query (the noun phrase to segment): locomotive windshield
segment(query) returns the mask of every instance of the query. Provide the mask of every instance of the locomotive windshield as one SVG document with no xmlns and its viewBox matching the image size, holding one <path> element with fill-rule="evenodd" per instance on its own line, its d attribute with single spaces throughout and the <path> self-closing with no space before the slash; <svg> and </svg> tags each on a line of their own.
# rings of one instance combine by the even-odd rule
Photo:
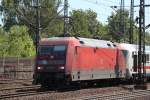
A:
<svg viewBox="0 0 150 100">
<path fill-rule="evenodd" d="M 51 46 L 40 46 L 39 49 L 39 54 L 51 54 L 53 50 L 53 47 Z"/>
<path fill-rule="evenodd" d="M 66 56 L 67 46 L 65 45 L 40 45 L 38 51 L 38 59 L 37 61 L 40 67 L 38 68 L 41 69 L 42 69 L 42 71 L 54 72 L 58 70 L 64 71 L 64 68 L 66 67 L 64 67 L 66 63 Z"/>
<path fill-rule="evenodd" d="M 54 45 L 52 46 L 40 46 L 39 49 L 39 54 L 50 54 L 59 53 L 60 55 L 65 54 L 66 48 L 66 46 L 64 45 Z"/>
</svg>

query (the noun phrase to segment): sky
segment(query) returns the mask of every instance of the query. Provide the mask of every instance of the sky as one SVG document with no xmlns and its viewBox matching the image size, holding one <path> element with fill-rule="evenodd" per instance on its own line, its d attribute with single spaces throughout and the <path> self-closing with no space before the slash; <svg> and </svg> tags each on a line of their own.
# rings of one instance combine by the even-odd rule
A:
<svg viewBox="0 0 150 100">
<path fill-rule="evenodd" d="M 2 24 L 2 20 L 1 19 L 2 19 L 2 15 L 0 15 L 0 20 L 0 24 Z M 1 4 L 1 0 L 0 1 L 0 6 Z"/>
<path fill-rule="evenodd" d="M 112 11 L 116 11 L 114 10 L 109 6 L 113 6 L 115 5 L 119 6 L 119 2 L 116 0 L 107 0 L 109 1 L 105 0 L 69 0 L 69 4 L 70 8 L 69 8 L 70 10 L 79 9 L 90 9 L 96 12 L 98 16 L 98 20 L 103 21 L 101 22 L 106 23 L 108 15 L 109 16 L 110 16 Z"/>
<path fill-rule="evenodd" d="M 82 9 L 87 10 L 85 9 L 90 9 L 96 12 L 98 16 L 97 17 L 98 20 L 104 24 L 107 24 L 107 20 L 108 16 L 110 16 L 113 11 L 115 14 L 115 10 L 117 9 L 112 9 L 111 6 L 120 6 L 120 4 L 121 0 L 68 0 L 69 2 L 69 10 Z M 150 7 L 148 7 L 146 8 L 145 21 L 146 25 L 150 24 L 150 19 L 149 21 L 150 15 Z M 124 0 L 125 2 L 125 9 L 129 9 L 128 10 L 130 9 L 130 1 L 132 0 Z M 138 15 L 139 9 L 137 8 L 134 9 L 135 15 L 135 17 L 139 15 L 139 13 Z M 135 5 L 139 5 L 139 1 L 141 0 L 133 0 L 135 1 Z M 145 4 L 150 4 L 150 0 L 145 0 Z M 0 14 L 0 19 L 1 19 L 1 15 Z M 116 8 L 119 9 L 119 8 L 120 7 Z M 1 24 L 1 20 L 0 21 Z"/>
<path fill-rule="evenodd" d="M 115 10 L 119 9 L 119 7 L 116 9 L 112 9 L 111 6 L 120 6 L 120 4 L 121 0 L 68 0 L 69 2 L 69 8 L 70 10 L 79 9 L 90 9 L 96 12 L 98 16 L 97 19 L 102 22 L 102 23 L 107 24 L 107 20 L 108 16 L 110 16 L 113 11 L 115 14 Z M 145 8 L 145 23 L 146 25 L 150 24 L 150 7 L 146 7 L 148 8 Z M 125 9 L 131 10 L 130 9 L 130 4 L 131 0 L 124 0 L 125 2 Z M 134 9 L 135 16 L 134 14 L 134 18 L 135 20 L 136 16 L 139 16 L 139 9 L 140 8 L 136 7 Z M 135 4 L 133 5 L 139 5 L 140 3 L 139 1 L 141 0 L 134 0 Z M 145 0 L 145 4 L 150 4 L 150 0 Z M 150 28 L 149 30 L 146 30 L 150 32 Z"/>
</svg>

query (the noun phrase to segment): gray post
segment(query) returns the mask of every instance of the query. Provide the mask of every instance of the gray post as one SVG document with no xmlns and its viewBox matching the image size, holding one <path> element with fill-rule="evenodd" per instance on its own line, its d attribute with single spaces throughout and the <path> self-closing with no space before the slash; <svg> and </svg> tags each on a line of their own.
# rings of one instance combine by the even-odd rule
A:
<svg viewBox="0 0 150 100">
<path fill-rule="evenodd" d="M 64 0 L 64 36 L 65 36 L 69 34 L 68 31 L 69 20 L 68 15 L 68 0 Z"/>
<path fill-rule="evenodd" d="M 130 14 L 130 28 L 129 39 L 129 43 L 132 44 L 133 44 L 133 37 L 134 23 L 134 0 L 131 0 Z"/>
</svg>

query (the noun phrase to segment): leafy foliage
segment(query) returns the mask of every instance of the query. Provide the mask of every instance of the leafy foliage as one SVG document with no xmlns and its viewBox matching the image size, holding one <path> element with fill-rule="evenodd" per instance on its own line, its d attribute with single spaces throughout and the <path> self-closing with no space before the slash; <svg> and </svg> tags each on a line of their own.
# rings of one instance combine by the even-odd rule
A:
<svg viewBox="0 0 150 100">
<path fill-rule="evenodd" d="M 7 52 L 8 48 L 8 44 L 9 44 L 7 40 L 7 36 L 5 31 L 1 28 L 0 29 L 0 56 L 3 56 L 8 55 L 8 50 Z"/>
<path fill-rule="evenodd" d="M 70 14 L 72 19 L 71 23 L 72 27 L 72 31 L 71 34 L 77 36 L 85 36 L 86 37 L 90 34 L 88 30 L 88 18 L 87 13 L 81 10 L 73 10 Z"/>
<path fill-rule="evenodd" d="M 16 20 L 17 14 L 16 16 L 16 11 L 14 7 L 15 4 L 15 0 L 2 0 L 1 3 L 1 10 L 0 10 L 4 17 L 3 21 L 4 23 L 4 28 L 5 30 L 9 30 L 9 29 L 12 25 L 16 25 L 17 24 Z"/>
<path fill-rule="evenodd" d="M 32 1 L 37 1 L 35 0 L 2 0 L 2 4 L 0 7 L 0 12 L 4 17 L 3 22 L 4 20 L 4 26 L 0 28 L 0 56 L 22 56 L 20 57 L 34 56 L 35 54 L 35 48 L 33 44 L 33 42 L 36 32 L 36 4 Z M 102 39 L 107 40 L 113 40 L 119 42 L 129 42 L 129 20 L 129 11 L 125 10 L 124 14 L 125 16 L 125 30 L 124 34 L 120 34 L 120 10 L 117 10 L 116 13 L 112 13 L 112 15 L 108 17 L 108 24 L 103 24 L 99 21 L 97 19 L 97 13 L 91 10 L 87 10 L 77 9 L 79 10 L 74 10 L 70 12 L 70 22 L 69 31 L 72 36 L 76 36 L 94 38 Z M 40 0 L 40 6 L 41 4 L 40 13 L 41 37 L 45 37 L 58 36 L 63 33 L 64 24 L 62 15 L 58 12 L 59 5 L 60 5 L 62 0 Z M 138 35 L 139 31 L 136 25 L 135 25 L 134 29 L 133 38 L 134 43 L 137 43 L 138 39 Z M 150 35 L 147 31 L 146 34 L 146 44 L 150 44 Z M 60 12 L 63 11 L 62 9 Z"/>
<path fill-rule="evenodd" d="M 11 27 L 8 39 L 9 41 L 9 43 L 8 54 L 12 56 L 19 56 L 23 57 L 32 56 L 35 54 L 35 51 L 32 39 L 31 38 L 28 34 L 28 30 L 27 27 L 23 26 L 15 26 Z"/>
<path fill-rule="evenodd" d="M 125 39 L 128 39 L 129 33 L 129 24 L 130 26 L 129 20 L 130 22 L 129 17 L 129 12 L 125 10 L 124 14 L 122 15 L 124 15 L 125 23 L 125 30 L 124 34 L 120 32 L 120 19 L 121 21 L 120 16 L 121 16 L 120 12 L 122 11 L 118 10 L 117 10 L 115 14 L 113 12 L 112 14 L 109 18 L 108 16 L 108 29 L 109 27 L 108 33 L 111 37 L 111 39 L 119 42 L 123 41 L 127 41 L 125 42 L 130 41 Z"/>
<path fill-rule="evenodd" d="M 4 29 L 8 31 L 13 25 L 26 25 L 29 29 L 29 33 L 33 38 L 36 32 L 36 5 L 35 1 L 37 0 L 2 0 L 2 4 L 1 8 L 2 8 L 1 12 L 3 13 L 4 17 Z M 50 34 L 53 34 L 59 31 L 54 31 L 53 29 L 55 28 L 55 30 L 57 29 L 59 24 L 55 25 L 57 21 L 58 24 L 61 20 L 58 20 L 54 18 L 60 14 L 57 14 L 58 8 L 61 3 L 61 0 L 40 0 L 40 5 L 41 7 L 39 8 L 40 12 L 40 19 L 41 29 L 42 33 L 46 33 L 50 32 Z M 54 24 L 55 26 L 51 25 Z M 63 29 L 61 28 L 60 28 L 61 30 Z M 53 20 L 55 21 L 52 21 Z M 54 28 L 51 28 L 52 27 Z"/>
<path fill-rule="evenodd" d="M 72 28 L 71 33 L 72 35 L 76 36 L 87 37 L 91 37 L 102 36 L 106 33 L 106 27 L 101 24 L 96 18 L 97 18 L 97 14 L 91 10 L 85 10 L 85 11 L 80 9 L 78 10 L 73 10 L 70 14 L 70 15 L 72 19 L 70 23 Z M 104 31 L 104 34 L 103 33 Z"/>
<path fill-rule="evenodd" d="M 0 35 L 4 37 L 1 37 L 0 40 L 0 44 L 1 45 L 0 48 L 1 46 L 0 50 L 1 48 L 0 52 L 0 56 L 12 56 L 25 57 L 34 56 L 35 54 L 35 50 L 32 39 L 31 38 L 28 33 L 28 31 L 27 27 L 23 26 L 14 26 L 12 27 L 11 27 L 10 31 L 6 33 L 7 32 L 2 31 Z"/>
<path fill-rule="evenodd" d="M 146 32 L 145 37 L 145 43 L 146 45 L 150 45 L 150 33 Z"/>
</svg>

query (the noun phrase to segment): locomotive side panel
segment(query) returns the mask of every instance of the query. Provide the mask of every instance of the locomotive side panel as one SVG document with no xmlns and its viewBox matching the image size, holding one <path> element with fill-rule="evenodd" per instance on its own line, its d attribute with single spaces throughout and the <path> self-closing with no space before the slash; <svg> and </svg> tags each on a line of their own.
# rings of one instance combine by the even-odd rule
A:
<svg viewBox="0 0 150 100">
<path fill-rule="evenodd" d="M 90 78 L 92 74 L 91 73 L 91 66 L 95 66 L 92 64 L 94 64 L 93 60 L 94 61 L 93 49 L 91 48 L 85 48 L 85 47 L 83 48 L 79 47 L 75 47 L 74 60 L 73 59 L 72 74 L 72 80 L 74 81 L 83 80 L 92 79 Z"/>
<path fill-rule="evenodd" d="M 99 48 L 81 47 L 77 47 L 76 52 L 74 56 L 74 63 L 72 69 L 72 79 L 73 81 L 82 80 L 89 80 L 100 79 L 117 78 L 124 77 L 119 75 L 123 75 L 123 73 L 125 73 L 125 64 L 124 58 L 120 50 L 117 55 L 117 51 L 116 49 L 108 48 Z M 120 61 L 117 61 L 117 56 L 119 60 L 120 58 Z"/>
<path fill-rule="evenodd" d="M 128 75 L 126 75 L 127 73 L 127 69 L 126 71 L 127 68 L 126 67 L 128 62 L 127 61 L 127 53 L 128 55 L 127 51 L 123 50 L 117 49 L 117 53 L 116 62 L 115 70 L 118 78 L 124 78 Z"/>
</svg>

